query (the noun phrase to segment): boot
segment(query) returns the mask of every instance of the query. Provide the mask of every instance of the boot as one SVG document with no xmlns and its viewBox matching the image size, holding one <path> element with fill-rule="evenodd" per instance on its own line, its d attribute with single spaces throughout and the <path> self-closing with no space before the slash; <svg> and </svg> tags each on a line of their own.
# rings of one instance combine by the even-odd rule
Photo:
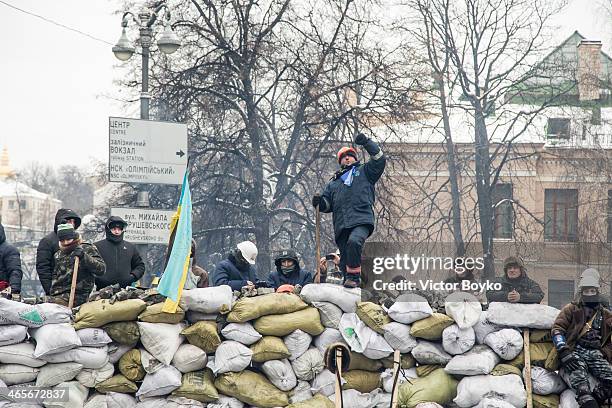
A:
<svg viewBox="0 0 612 408">
<path fill-rule="evenodd" d="M 577 395 L 576 399 L 580 407 L 581 408 L 599 408 L 599 404 L 598 403 L 590 392 L 586 390 L 580 389 L 578 390 L 577 391 Z"/>
<path fill-rule="evenodd" d="M 610 384 L 605 384 L 601 383 L 595 388 L 593 392 L 593 396 L 600 406 L 602 406 L 606 403 L 608 399 L 612 398 L 612 385 Z"/>
</svg>

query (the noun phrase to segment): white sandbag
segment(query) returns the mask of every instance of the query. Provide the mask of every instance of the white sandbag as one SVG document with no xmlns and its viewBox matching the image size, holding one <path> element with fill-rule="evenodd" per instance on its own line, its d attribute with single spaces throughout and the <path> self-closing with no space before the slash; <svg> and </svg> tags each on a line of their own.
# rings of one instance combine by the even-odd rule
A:
<svg viewBox="0 0 612 408">
<path fill-rule="evenodd" d="M 226 312 L 232 309 L 233 292 L 230 286 L 226 285 L 212 287 L 191 289 L 183 291 L 180 301 L 181 308 L 186 311 L 195 311 L 203 313 L 218 313 L 222 311 Z"/>
<path fill-rule="evenodd" d="M 464 292 L 455 292 L 446 297 L 445 302 L 445 313 L 452 318 L 461 329 L 465 329 L 469 327 L 473 327 L 479 320 L 480 315 L 482 312 L 482 306 L 480 302 L 473 294 Z"/>
<path fill-rule="evenodd" d="M 532 366 L 531 371 L 532 389 L 534 394 L 540 395 L 561 394 L 567 387 L 565 383 L 557 373 L 549 371 L 542 367 Z M 523 369 L 523 377 L 525 373 L 525 369 Z"/>
<path fill-rule="evenodd" d="M 300 294 L 301 298 L 306 302 L 310 304 L 314 302 L 329 302 L 336 305 L 346 313 L 352 313 L 356 312 L 357 303 L 361 301 L 361 289 L 359 288 L 349 289 L 342 286 L 328 283 L 324 283 L 320 284 L 311 284 L 303 287 Z"/>
<path fill-rule="evenodd" d="M 175 324 L 158 323 L 138 322 L 139 331 L 141 336 L 140 340 L 145 349 L 150 353 L 158 360 L 164 364 L 169 365 L 175 353 L 180 345 L 184 340 L 184 336 L 179 333 L 186 327 L 183 323 Z"/>
<path fill-rule="evenodd" d="M 393 375 L 393 369 L 389 368 L 384 371 L 381 375 L 383 390 L 387 393 L 391 393 L 393 389 L 393 384 L 394 380 Z M 402 369 L 399 374 L 397 382 L 398 387 L 409 380 L 418 378 L 416 368 L 412 368 L 408 369 Z"/>
<path fill-rule="evenodd" d="M 0 366 L 0 381 L 4 382 L 8 386 L 18 384 L 22 384 L 31 382 L 35 381 L 39 371 L 39 368 L 29 367 L 24 365 L 14 364 L 5 364 Z"/>
<path fill-rule="evenodd" d="M 138 408 L 167 408 L 167 400 L 164 398 L 158 397 L 154 397 L 156 398 L 149 398 L 138 402 L 135 407 Z"/>
<path fill-rule="evenodd" d="M 175 368 L 171 366 L 166 366 L 152 374 L 146 374 L 140 387 L 136 393 L 136 397 L 140 399 L 148 398 L 158 396 L 168 395 L 173 391 L 181 386 L 182 374 Z"/>
<path fill-rule="evenodd" d="M 39 328 L 30 330 L 31 335 L 36 342 L 36 348 L 34 354 L 35 357 L 39 358 L 48 355 L 63 352 L 81 346 L 81 341 L 79 337 L 71 324 L 67 323 L 62 323 L 60 324 L 47 324 Z"/>
<path fill-rule="evenodd" d="M 108 353 L 109 361 L 113 364 L 117 363 L 124 354 L 133 349 L 133 346 L 128 345 L 124 345 L 116 343 L 110 343 L 108 346 Z"/>
<path fill-rule="evenodd" d="M 203 350 L 196 346 L 189 344 L 182 344 L 178 349 L 172 360 L 172 366 L 176 367 L 180 372 L 185 373 L 201 370 L 206 367 L 207 361 L 207 355 Z"/>
<path fill-rule="evenodd" d="M 412 350 L 412 354 L 415 359 L 421 364 L 425 364 L 444 365 L 448 363 L 452 358 L 442 347 L 442 345 L 428 341 L 423 340 L 419 340 L 417 346 Z"/>
<path fill-rule="evenodd" d="M 392 354 L 394 350 L 384 338 L 384 337 L 379 334 L 375 332 L 371 335 L 369 342 L 363 352 L 363 355 L 370 359 L 374 360 L 378 360 L 387 357 Z"/>
<path fill-rule="evenodd" d="M 11 324 L 13 325 L 0 325 L 0 346 L 3 346 L 20 343 L 26 339 L 27 333 L 28 328 L 26 326 Z"/>
<path fill-rule="evenodd" d="M 68 399 L 67 401 L 57 401 L 53 399 L 45 400 L 43 404 L 47 408 L 82 408 L 85 404 L 89 390 L 76 381 L 71 381 L 69 382 L 64 382 L 57 385 L 54 389 L 57 390 L 64 389 Z"/>
<path fill-rule="evenodd" d="M 106 399 L 106 395 L 104 394 L 95 394 L 91 396 L 90 396 L 88 400 L 86 402 L 84 406 L 84 408 L 107 408 Z"/>
<path fill-rule="evenodd" d="M 314 346 L 318 348 L 324 354 L 329 345 L 335 343 L 345 343 L 344 339 L 342 335 L 338 329 L 326 328 L 319 336 L 315 337 L 314 342 Z"/>
<path fill-rule="evenodd" d="M 503 400 L 511 404 L 516 408 L 521 408 L 525 407 L 527 398 L 525 388 L 521 377 L 515 374 L 502 375 L 504 376 L 481 375 L 464 377 L 459 383 L 457 389 L 457 397 L 453 400 L 460 408 L 467 408 L 474 407 L 486 396 L 494 395 L 499 399 Z"/>
<path fill-rule="evenodd" d="M 518 330 L 507 328 L 509 329 L 504 329 L 488 334 L 485 338 L 484 343 L 490 347 L 496 354 L 504 360 L 512 360 L 520 354 L 524 347 L 522 334 Z"/>
<path fill-rule="evenodd" d="M 145 372 L 150 374 L 154 373 L 163 367 L 165 365 L 154 357 L 146 350 L 141 348 L 140 351 L 141 359 L 141 363 Z"/>
<path fill-rule="evenodd" d="M 468 352 L 464 354 L 454 356 L 447 364 L 444 369 L 448 374 L 473 376 L 478 375 L 489 374 L 498 363 L 500 360 L 497 354 L 486 345 L 477 345 Z"/>
<path fill-rule="evenodd" d="M 136 406 L 136 399 L 131 395 L 123 393 L 114 392 L 110 392 L 106 394 L 106 400 L 107 408 L 132 408 Z"/>
<path fill-rule="evenodd" d="M 76 332 L 81 342 L 81 345 L 87 347 L 100 347 L 108 344 L 112 342 L 112 340 L 108 334 L 104 330 L 100 328 L 84 328 L 86 329 L 81 329 Z"/>
<path fill-rule="evenodd" d="M 215 353 L 214 367 L 213 371 L 216 375 L 228 372 L 240 372 L 247 368 L 251 363 L 253 352 L 241 343 L 234 341 L 223 341 L 218 347 Z"/>
<path fill-rule="evenodd" d="M 270 382 L 275 386 L 282 391 L 289 391 L 297 385 L 297 379 L 290 363 L 286 358 L 282 360 L 272 360 L 264 362 L 262 366 L 262 370 Z"/>
<path fill-rule="evenodd" d="M 392 394 L 382 392 L 378 394 L 378 402 L 375 407 L 376 408 L 387 408 L 391 407 L 391 404 Z M 444 408 L 441 406 L 435 407 L 436 403 L 430 402 L 432 403 L 417 404 L 417 406 L 415 407 L 422 408 L 421 405 L 425 405 L 434 404 L 423 408 Z"/>
<path fill-rule="evenodd" d="M 30 305 L 23 303 L 10 300 L 0 297 L 0 325 L 11 325 L 13 324 L 25 326 L 29 328 L 36 328 L 46 324 L 71 323 L 72 311 L 66 307 L 51 303 L 46 303 L 34 305 Z"/>
<path fill-rule="evenodd" d="M 225 339 L 230 340 L 236 341 L 247 346 L 255 343 L 261 339 L 262 335 L 256 331 L 253 327 L 251 323 L 247 322 L 243 323 L 230 323 L 221 330 L 221 333 Z"/>
<path fill-rule="evenodd" d="M 560 311 L 560 310 L 547 305 L 535 304 L 510 303 L 502 302 L 493 302 L 489 304 L 487 315 L 487 319 L 494 324 L 516 327 L 525 327 L 539 329 L 551 329 L 554 322 Z"/>
<path fill-rule="evenodd" d="M 306 401 L 312 398 L 313 394 L 311 391 L 311 385 L 306 381 L 298 380 L 296 387 L 291 391 L 289 400 L 291 404 L 294 404 L 300 402 Z"/>
<path fill-rule="evenodd" d="M 297 378 L 304 381 L 310 381 L 314 379 L 318 373 L 320 373 L 324 368 L 323 354 L 316 348 L 311 348 L 298 358 L 290 363 Z"/>
<path fill-rule="evenodd" d="M 488 398 L 484 398 L 473 408 L 514 408 L 514 406 L 508 402 L 505 401 L 501 399 L 490 397 L 486 397 Z"/>
<path fill-rule="evenodd" d="M 191 399 L 183 397 L 173 396 L 175 395 L 171 395 L 166 398 L 167 404 L 167 408 L 204 408 L 208 405 L 204 405 L 204 403 Z"/>
<path fill-rule="evenodd" d="M 312 341 L 312 336 L 304 331 L 298 329 L 283 338 L 283 341 L 288 350 L 291 355 L 289 356 L 289 360 L 292 361 L 296 359 L 306 352 L 309 348 Z"/>
<path fill-rule="evenodd" d="M 560 398 L 559 408 L 579 408 L 579 405 L 576 399 L 576 393 L 571 389 L 569 388 L 567 389 L 561 393 Z"/>
<path fill-rule="evenodd" d="M 101 368 L 97 369 L 83 369 L 76 375 L 76 379 L 79 383 L 88 388 L 95 388 L 96 385 L 112 377 L 114 373 L 114 367 L 112 363 L 109 362 Z"/>
<path fill-rule="evenodd" d="M 393 305 L 389 308 L 388 313 L 389 317 L 395 321 L 406 324 L 410 324 L 416 321 L 421 320 L 433 314 L 433 311 L 426 299 L 420 295 L 414 294 L 406 294 L 398 297 Z"/>
<path fill-rule="evenodd" d="M 80 347 L 59 353 L 50 354 L 42 357 L 43 360 L 52 363 L 76 362 L 82 365 L 86 369 L 99 369 L 106 365 L 109 361 L 107 350 L 107 347 Z"/>
<path fill-rule="evenodd" d="M 375 332 L 359 319 L 356 313 L 345 313 L 340 320 L 339 329 L 345 341 L 354 352 L 363 353 L 369 342 L 371 337 Z"/>
<path fill-rule="evenodd" d="M 417 340 L 410 335 L 410 325 L 404 324 L 397 322 L 392 322 L 383 326 L 384 338 L 393 349 L 398 350 L 402 353 L 409 353 L 417 344 Z"/>
<path fill-rule="evenodd" d="M 336 375 L 327 369 L 325 369 L 317 374 L 315 378 L 312 382 L 311 390 L 313 394 L 319 393 L 325 396 L 333 395 L 335 391 Z M 346 382 L 343 378 L 342 382 L 343 384 Z"/>
<path fill-rule="evenodd" d="M 343 406 L 353 408 L 375 408 L 379 401 L 378 389 L 370 393 L 361 393 L 354 389 L 349 389 L 347 390 L 343 390 L 342 393 Z M 335 393 L 328 397 L 332 402 L 335 401 Z"/>
<path fill-rule="evenodd" d="M 504 328 L 504 326 L 491 323 L 488 319 L 488 311 L 484 311 L 479 315 L 479 320 L 473 327 L 475 333 L 476 339 L 477 344 L 484 344 L 485 339 L 488 334 L 498 331 Z"/>
<path fill-rule="evenodd" d="M 216 401 L 208 404 L 207 408 L 245 408 L 245 404 L 235 398 L 223 395 L 219 395 L 219 399 Z"/>
<path fill-rule="evenodd" d="M 47 363 L 44 360 L 36 358 L 34 355 L 35 348 L 34 344 L 27 342 L 23 343 L 15 344 L 0 347 L 0 363 L 5 364 L 14 364 L 25 365 L 31 367 L 40 367 Z"/>
<path fill-rule="evenodd" d="M 72 381 L 82 369 L 83 365 L 72 362 L 68 362 L 66 363 L 48 364 L 42 367 L 41 368 L 37 377 L 36 382 L 36 387 L 52 387 L 64 382 Z"/>
<path fill-rule="evenodd" d="M 442 343 L 445 351 L 452 355 L 462 354 L 470 350 L 475 345 L 475 336 L 474 329 L 470 327 L 464 329 L 460 328 L 456 323 L 443 330 L 442 337 Z"/>
<path fill-rule="evenodd" d="M 338 329 L 343 312 L 339 307 L 332 303 L 328 302 L 312 302 L 312 306 L 313 306 L 319 310 L 320 319 L 322 324 L 325 327 Z"/>
</svg>

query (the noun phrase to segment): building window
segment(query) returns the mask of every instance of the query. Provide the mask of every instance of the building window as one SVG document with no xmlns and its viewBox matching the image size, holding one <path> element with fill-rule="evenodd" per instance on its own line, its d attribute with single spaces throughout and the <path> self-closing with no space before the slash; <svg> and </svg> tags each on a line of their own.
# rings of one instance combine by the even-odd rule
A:
<svg viewBox="0 0 612 408">
<path fill-rule="evenodd" d="M 550 137 L 564 139 L 569 139 L 570 135 L 570 118 L 548 118 L 547 128 L 547 136 Z"/>
<path fill-rule="evenodd" d="M 21 200 L 20 203 L 20 209 L 25 210 L 26 208 L 26 202 L 25 200 Z"/>
<path fill-rule="evenodd" d="M 564 280 L 548 279 L 548 305 L 556 308 L 560 309 L 564 306 L 572 301 L 574 297 L 574 280 Z"/>
<path fill-rule="evenodd" d="M 574 189 L 545 189 L 545 209 L 544 213 L 545 229 L 545 239 L 550 241 L 567 242 L 573 242 L 577 241 L 578 203 L 578 190 Z"/>
<path fill-rule="evenodd" d="M 499 238 L 508 239 L 512 238 L 513 232 L 514 213 L 513 212 L 512 203 L 507 201 L 500 203 L 503 199 L 512 199 L 512 184 L 498 184 L 493 187 L 492 194 L 492 202 L 495 206 L 494 211 L 494 225 L 493 238 Z"/>
<path fill-rule="evenodd" d="M 8 207 L 10 210 L 15 209 L 15 201 L 13 200 L 9 200 L 8 205 Z"/>
</svg>

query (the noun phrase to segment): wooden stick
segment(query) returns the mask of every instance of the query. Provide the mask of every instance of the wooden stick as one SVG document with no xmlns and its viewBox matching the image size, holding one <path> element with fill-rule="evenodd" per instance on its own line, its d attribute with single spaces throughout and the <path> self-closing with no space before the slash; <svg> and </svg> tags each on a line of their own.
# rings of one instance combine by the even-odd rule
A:
<svg viewBox="0 0 612 408">
<path fill-rule="evenodd" d="M 73 308 L 75 295 L 79 265 L 79 261 L 80 261 L 79 257 L 75 257 L 74 267 L 73 270 L 72 277 L 71 288 L 68 306 L 71 310 Z"/>
<path fill-rule="evenodd" d="M 342 351 L 339 346 L 335 348 L 336 367 L 337 373 L 336 377 L 335 392 L 335 408 L 342 408 L 342 386 L 341 382 L 342 376 Z"/>
<path fill-rule="evenodd" d="M 524 349 L 525 367 L 524 380 L 526 389 L 527 397 L 527 408 L 533 408 L 532 393 L 531 369 L 530 354 L 530 331 L 528 327 L 523 330 L 524 344 Z"/>
<path fill-rule="evenodd" d="M 315 210 L 316 214 L 316 227 L 315 231 L 316 249 L 316 259 L 315 263 L 317 271 L 315 278 L 315 283 L 320 283 L 320 273 L 321 273 L 319 265 L 320 260 L 321 256 L 320 245 L 320 207 L 317 205 Z"/>
<path fill-rule="evenodd" d="M 398 404 L 398 395 L 399 381 L 396 380 L 399 376 L 399 372 L 401 368 L 401 357 L 400 350 L 398 349 L 394 351 L 394 357 L 393 376 L 394 386 L 392 391 L 391 408 L 397 408 Z"/>
</svg>

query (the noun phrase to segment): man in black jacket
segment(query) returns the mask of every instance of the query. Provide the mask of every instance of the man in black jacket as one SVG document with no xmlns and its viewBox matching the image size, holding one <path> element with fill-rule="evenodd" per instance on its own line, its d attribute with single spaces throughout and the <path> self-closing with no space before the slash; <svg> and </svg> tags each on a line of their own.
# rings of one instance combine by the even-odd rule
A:
<svg viewBox="0 0 612 408">
<path fill-rule="evenodd" d="M 313 278 L 311 273 L 303 270 L 300 266 L 298 257 L 295 251 L 290 249 L 284 251 L 276 257 L 275 262 L 276 270 L 270 273 L 268 277 L 268 282 L 273 289 L 277 289 L 281 286 L 286 284 L 294 286 L 297 285 L 305 286 L 306 284 L 313 283 Z"/>
<path fill-rule="evenodd" d="M 504 260 L 504 276 L 494 281 L 502 286 L 500 290 L 488 290 L 486 294 L 488 302 L 498 302 L 521 303 L 539 304 L 542 300 L 544 295 L 538 283 L 528 277 L 523 263 L 521 259 L 514 256 L 510 256 Z"/>
<path fill-rule="evenodd" d="M 57 229 L 60 224 L 68 223 L 73 225 L 75 231 L 81 224 L 81 218 L 73 210 L 62 208 L 57 211 L 55 218 L 53 231 L 41 239 L 38 245 L 36 260 L 36 268 L 39 279 L 46 295 L 50 296 L 54 268 L 55 264 L 54 255 L 59 249 L 59 240 L 57 234 Z"/>
<path fill-rule="evenodd" d="M 95 282 L 97 290 L 119 283 L 121 289 L 130 285 L 141 278 L 144 274 L 145 270 L 145 264 L 134 244 L 124 240 L 124 231 L 128 224 L 121 218 L 117 216 L 110 216 L 105 225 L 106 238 L 94 243 L 105 262 L 106 266 L 106 272 L 101 276 L 96 276 Z"/>
<path fill-rule="evenodd" d="M 373 208 L 375 197 L 375 184 L 383 173 L 386 163 L 386 159 L 377 143 L 360 133 L 355 138 L 355 144 L 364 147 L 372 159 L 365 164 L 361 164 L 358 159 L 356 150 L 351 147 L 343 147 L 338 151 L 337 158 L 341 168 L 332 178 L 325 188 L 322 195 L 316 194 L 313 198 L 312 203 L 314 207 L 319 207 L 321 212 L 332 212 L 336 245 L 340 251 L 340 269 L 343 275 L 345 287 L 353 288 L 360 285 L 361 277 L 361 257 L 362 249 L 366 239 L 372 234 L 375 222 Z"/>
<path fill-rule="evenodd" d="M 256 271 L 254 267 L 258 253 L 256 245 L 249 241 L 244 241 L 239 243 L 233 251 L 229 254 L 227 258 L 218 263 L 212 274 L 212 286 L 228 285 L 235 291 L 240 291 L 242 287 L 246 286 L 255 287 L 255 283 L 257 279 Z"/>
<path fill-rule="evenodd" d="M 3 227 L 0 223 L 0 291 L 4 291 L 10 287 L 11 296 L 12 300 L 20 301 L 21 284 L 22 276 L 20 253 L 15 247 L 6 242 L 6 235 Z"/>
</svg>

